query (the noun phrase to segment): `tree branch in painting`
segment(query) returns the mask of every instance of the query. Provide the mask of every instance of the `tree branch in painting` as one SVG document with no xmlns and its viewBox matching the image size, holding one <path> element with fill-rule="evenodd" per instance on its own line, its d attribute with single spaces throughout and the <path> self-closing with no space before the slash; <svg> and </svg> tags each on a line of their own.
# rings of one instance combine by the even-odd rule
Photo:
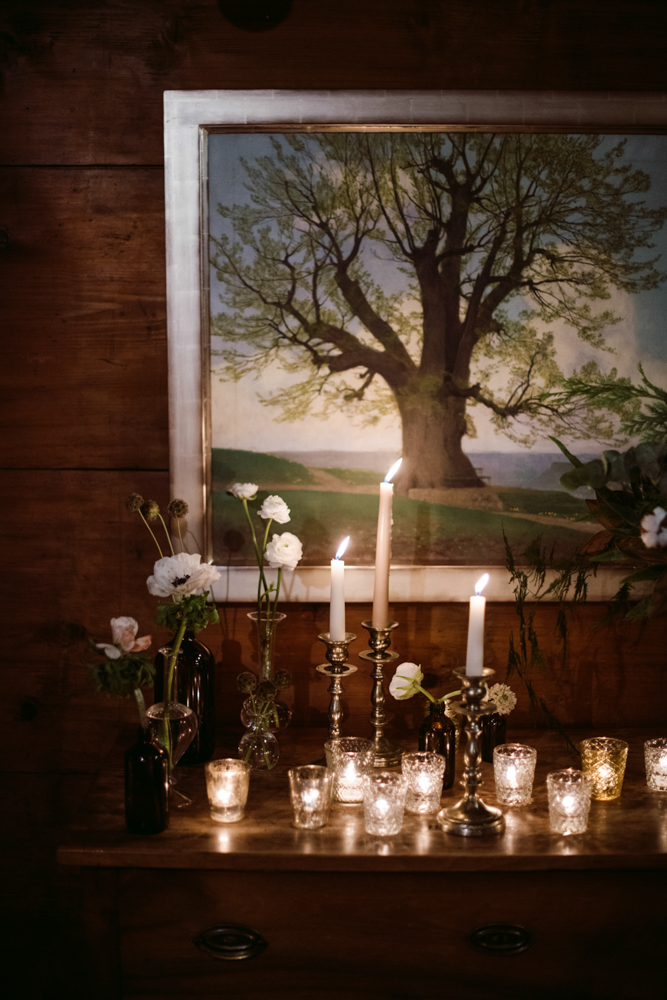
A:
<svg viewBox="0 0 667 1000">
<path fill-rule="evenodd" d="M 292 376 L 303 370 L 306 377 L 262 399 L 290 420 L 311 412 L 323 417 L 343 405 L 370 422 L 397 408 L 402 424 L 404 462 L 398 483 L 401 488 L 482 486 L 462 446 L 463 435 L 475 433 L 470 411 L 477 406 L 490 411 L 497 426 L 524 444 L 541 431 L 593 437 L 609 429 L 604 396 L 585 412 L 552 394 L 564 382 L 553 325 L 604 352 L 604 330 L 618 319 L 604 304 L 613 288 L 629 293 L 656 288 L 663 278 L 650 254 L 652 236 L 667 218 L 667 208 L 649 208 L 640 196 L 650 188 L 649 176 L 624 161 L 624 147 L 591 135 L 432 133 L 333 133 L 272 136 L 273 154 L 244 163 L 250 202 L 218 208 L 226 231 L 212 242 L 212 262 L 222 287 L 222 310 L 213 318 L 222 378 L 239 379 L 278 365 Z M 589 382 L 599 369 L 595 363 L 584 374 Z"/>
</svg>

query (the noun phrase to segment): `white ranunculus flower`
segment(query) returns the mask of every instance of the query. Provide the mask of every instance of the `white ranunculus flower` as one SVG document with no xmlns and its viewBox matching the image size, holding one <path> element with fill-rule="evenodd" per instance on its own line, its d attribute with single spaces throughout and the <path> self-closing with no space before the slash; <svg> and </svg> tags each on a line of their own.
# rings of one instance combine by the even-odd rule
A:
<svg viewBox="0 0 667 1000">
<path fill-rule="evenodd" d="M 389 690 L 393 697 L 398 700 L 405 700 L 414 696 L 419 690 L 423 676 L 420 666 L 414 663 L 407 662 L 400 665 L 397 669 L 389 685 Z"/>
<path fill-rule="evenodd" d="M 181 551 L 175 555 L 159 559 L 154 565 L 154 573 L 147 581 L 147 586 L 150 593 L 156 596 L 181 598 L 191 594 L 200 594 L 209 589 L 212 583 L 219 579 L 219 571 L 213 566 L 207 563 L 201 563 L 201 557 L 199 553 L 189 554 Z"/>
<path fill-rule="evenodd" d="M 287 523 L 290 519 L 290 510 L 284 500 L 276 495 L 270 495 L 264 501 L 257 514 L 264 519 L 271 519 L 280 524 Z"/>
<path fill-rule="evenodd" d="M 289 532 L 285 532 L 280 535 L 274 534 L 271 541 L 266 545 L 266 557 L 271 568 L 280 568 L 294 570 L 302 556 L 302 544 L 297 536 Z"/>
<path fill-rule="evenodd" d="M 517 703 L 517 698 L 515 694 L 508 685 L 501 683 L 496 683 L 489 688 L 484 700 L 492 702 L 496 705 L 497 712 L 502 715 L 507 715 L 514 709 Z"/>
<path fill-rule="evenodd" d="M 226 490 L 228 494 L 237 498 L 249 500 L 254 499 L 259 489 L 258 485 L 253 483 L 235 483 Z"/>
<path fill-rule="evenodd" d="M 642 519 L 641 526 L 641 538 L 647 548 L 667 547 L 667 527 L 663 527 L 663 522 L 667 517 L 667 513 L 662 507 L 656 507 L 652 513 L 647 515 Z"/>
</svg>

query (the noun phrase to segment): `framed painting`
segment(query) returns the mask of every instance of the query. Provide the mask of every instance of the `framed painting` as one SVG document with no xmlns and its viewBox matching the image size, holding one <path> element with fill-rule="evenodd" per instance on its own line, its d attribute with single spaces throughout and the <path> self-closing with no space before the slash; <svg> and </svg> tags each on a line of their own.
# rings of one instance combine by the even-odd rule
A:
<svg viewBox="0 0 667 1000">
<path fill-rule="evenodd" d="M 622 441 L 616 415 L 603 409 L 572 412 L 552 402 L 564 377 L 633 379 L 640 363 L 649 378 L 664 385 L 667 365 L 665 261 L 667 257 L 667 100 L 664 94 L 178 91 L 164 93 L 171 490 L 190 502 L 189 528 L 200 551 L 222 569 L 218 600 L 251 600 L 258 577 L 242 506 L 226 489 L 235 482 L 257 483 L 259 498 L 279 494 L 290 507 L 290 530 L 302 540 L 304 557 L 283 588 L 285 600 L 327 600 L 330 561 L 342 536 L 351 535 L 345 580 L 348 600 L 371 600 L 379 484 L 397 457 L 404 460 L 395 482 L 391 600 L 466 600 L 482 567 L 490 573 L 489 599 L 511 600 L 505 565 L 505 538 L 518 556 L 537 535 L 558 553 L 572 551 L 599 528 L 587 511 L 585 491 L 563 491 L 559 478 L 569 467 L 554 438 L 585 460 Z M 591 598 L 611 597 L 619 574 L 610 568 L 591 581 Z"/>
</svg>

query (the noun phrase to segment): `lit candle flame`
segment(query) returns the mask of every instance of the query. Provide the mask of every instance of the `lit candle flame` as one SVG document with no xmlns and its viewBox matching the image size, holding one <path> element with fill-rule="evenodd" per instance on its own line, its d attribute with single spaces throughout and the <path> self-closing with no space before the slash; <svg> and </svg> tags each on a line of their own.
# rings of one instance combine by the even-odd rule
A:
<svg viewBox="0 0 667 1000">
<path fill-rule="evenodd" d="M 402 463 L 402 457 L 393 464 L 385 477 L 384 482 L 388 483 L 392 482 L 393 478 L 398 471 Z"/>
<path fill-rule="evenodd" d="M 490 578 L 488 573 L 485 573 L 477 582 L 475 585 L 475 594 L 480 595 L 488 583 Z"/>
<path fill-rule="evenodd" d="M 340 559 L 344 554 L 348 546 L 350 540 L 350 536 L 347 536 L 341 543 L 335 555 L 335 559 Z"/>
</svg>

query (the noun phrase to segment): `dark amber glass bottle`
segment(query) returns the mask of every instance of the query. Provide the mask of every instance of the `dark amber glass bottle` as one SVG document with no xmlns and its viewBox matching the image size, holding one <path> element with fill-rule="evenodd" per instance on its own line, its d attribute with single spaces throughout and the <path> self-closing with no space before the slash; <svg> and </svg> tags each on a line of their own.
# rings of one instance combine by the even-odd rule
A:
<svg viewBox="0 0 667 1000">
<path fill-rule="evenodd" d="M 453 786 L 455 771 L 455 726 L 451 719 L 446 716 L 444 703 L 435 703 L 431 702 L 429 706 L 429 712 L 420 725 L 418 747 L 420 751 L 428 751 L 437 753 L 445 757 L 446 763 L 443 779 L 443 790 L 449 789 Z"/>
<path fill-rule="evenodd" d="M 174 700 L 189 707 L 196 714 L 198 726 L 194 739 L 178 763 L 187 765 L 208 762 L 213 755 L 215 744 L 215 659 L 211 650 L 196 638 L 194 632 L 188 630 L 183 637 L 179 656 Z M 164 658 L 161 651 L 156 654 L 155 663 L 156 671 L 154 685 L 155 702 L 161 702 L 163 698 Z M 169 642 L 164 648 L 172 648 Z"/>
<path fill-rule="evenodd" d="M 502 744 L 506 742 L 506 716 L 496 712 L 482 717 L 482 736 L 481 740 L 482 748 L 482 760 L 489 763 L 493 763 L 493 751 L 495 746 Z"/>
<path fill-rule="evenodd" d="M 126 825 L 129 832 L 136 834 L 153 834 L 160 833 L 168 827 L 169 816 L 168 809 L 168 755 L 164 749 L 151 743 L 149 730 L 139 727 L 137 742 L 126 751 L 124 768 L 125 776 L 125 807 Z"/>
</svg>

